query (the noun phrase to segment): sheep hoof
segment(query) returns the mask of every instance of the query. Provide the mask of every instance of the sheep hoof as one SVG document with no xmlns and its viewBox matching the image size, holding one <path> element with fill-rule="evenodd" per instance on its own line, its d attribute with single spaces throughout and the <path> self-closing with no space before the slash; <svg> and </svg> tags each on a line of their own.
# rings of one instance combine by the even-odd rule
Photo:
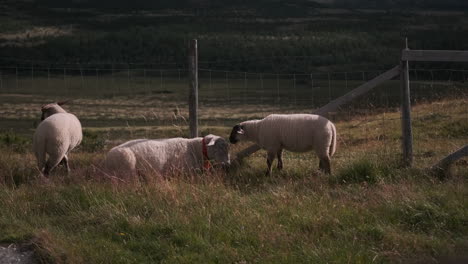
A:
<svg viewBox="0 0 468 264">
<path fill-rule="evenodd" d="M 43 175 L 40 175 L 38 179 L 38 183 L 41 184 L 46 185 L 51 183 L 51 182 L 50 178 L 47 177 Z"/>
</svg>

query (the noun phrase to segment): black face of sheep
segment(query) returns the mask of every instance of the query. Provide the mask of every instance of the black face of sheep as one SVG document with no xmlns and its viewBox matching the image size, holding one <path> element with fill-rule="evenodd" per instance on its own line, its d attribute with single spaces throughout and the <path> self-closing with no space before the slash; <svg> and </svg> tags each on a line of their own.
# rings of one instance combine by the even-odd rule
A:
<svg viewBox="0 0 468 264">
<path fill-rule="evenodd" d="M 230 135 L 229 140 L 232 144 L 236 144 L 236 143 L 241 140 L 237 137 L 240 135 L 243 135 L 244 133 L 243 127 L 242 126 L 238 124 L 239 125 L 235 125 L 232 130 Z"/>
</svg>

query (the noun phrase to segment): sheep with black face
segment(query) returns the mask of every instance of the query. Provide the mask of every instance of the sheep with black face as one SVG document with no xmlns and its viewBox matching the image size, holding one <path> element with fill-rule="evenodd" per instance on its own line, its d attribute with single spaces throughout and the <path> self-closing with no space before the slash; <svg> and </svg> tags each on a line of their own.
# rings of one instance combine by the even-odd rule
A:
<svg viewBox="0 0 468 264">
<path fill-rule="evenodd" d="M 245 140 L 254 142 L 267 151 L 267 175 L 271 175 L 271 167 L 275 157 L 279 158 L 277 167 L 280 171 L 283 167 L 282 155 L 283 149 L 294 152 L 305 152 L 314 150 L 320 160 L 319 167 L 324 173 L 331 174 L 331 158 L 336 149 L 336 129 L 333 123 L 321 116 L 308 114 L 294 114 L 286 115 L 272 114 L 261 120 L 252 120 L 243 122 L 234 126 L 230 135 L 230 143 L 235 144 L 239 141 Z"/>
</svg>

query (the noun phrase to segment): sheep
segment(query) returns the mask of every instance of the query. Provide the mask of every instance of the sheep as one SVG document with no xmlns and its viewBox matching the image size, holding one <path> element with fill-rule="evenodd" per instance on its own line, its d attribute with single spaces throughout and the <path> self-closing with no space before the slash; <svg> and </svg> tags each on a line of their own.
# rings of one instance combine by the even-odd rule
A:
<svg viewBox="0 0 468 264">
<path fill-rule="evenodd" d="M 336 129 L 333 123 L 321 116 L 309 114 L 291 114 L 287 115 L 273 114 L 261 120 L 252 120 L 243 122 L 234 126 L 231 132 L 229 140 L 233 145 L 242 140 L 252 141 L 267 151 L 267 168 L 266 175 L 271 175 L 271 167 L 276 155 L 278 159 L 277 167 L 280 171 L 283 167 L 282 155 L 283 149 L 294 152 L 304 152 L 314 150 L 320 159 L 319 166 L 320 170 L 328 174 L 331 174 L 331 158 L 336 149 Z"/>
<path fill-rule="evenodd" d="M 220 165 L 226 168 L 230 165 L 230 161 L 228 149 L 229 145 L 227 141 L 221 137 L 210 134 L 204 137 L 199 137 L 190 139 L 184 138 L 154 139 L 140 139 L 129 141 L 113 148 L 109 151 L 105 159 L 105 167 L 108 172 L 121 178 L 126 176 L 131 178 L 143 174 L 147 171 L 161 175 L 176 171 L 183 172 L 191 172 L 197 169 L 210 169 L 212 160 L 215 166 Z"/>
<path fill-rule="evenodd" d="M 67 102 L 45 104 L 41 109 L 42 110 L 41 121 L 36 130 L 33 137 L 33 151 L 37 160 L 37 164 L 40 171 L 46 176 L 59 164 L 63 164 L 66 168 L 68 174 L 70 170 L 68 156 L 69 152 L 81 143 L 82 139 L 82 130 L 81 123 L 75 115 L 66 112 L 61 106 Z M 46 162 L 46 153 L 48 155 L 48 159 Z"/>
</svg>

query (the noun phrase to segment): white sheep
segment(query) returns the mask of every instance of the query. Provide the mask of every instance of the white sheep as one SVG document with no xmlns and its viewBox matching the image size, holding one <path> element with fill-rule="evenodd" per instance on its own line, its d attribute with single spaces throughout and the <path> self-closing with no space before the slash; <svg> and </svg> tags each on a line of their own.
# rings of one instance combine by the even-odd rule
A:
<svg viewBox="0 0 468 264">
<path fill-rule="evenodd" d="M 226 168 L 230 163 L 229 154 L 228 149 L 229 145 L 227 141 L 218 136 L 212 135 L 206 135 L 208 136 L 189 139 L 185 138 L 181 138 L 159 139 L 155 140 L 147 139 L 140 139 L 129 141 L 113 148 L 108 153 L 105 160 L 105 166 L 107 171 L 121 178 L 128 177 L 132 178 L 147 172 L 162 175 L 169 173 L 180 172 L 184 173 L 193 171 L 197 169 L 208 169 L 211 165 L 211 160 L 214 166 L 220 165 Z"/>
<path fill-rule="evenodd" d="M 39 170 L 46 176 L 48 176 L 51 170 L 55 168 L 58 164 L 63 164 L 69 173 L 68 155 L 71 150 L 81 143 L 82 137 L 82 130 L 81 123 L 75 115 L 68 113 L 61 107 L 65 102 L 61 102 L 57 103 L 52 103 L 42 106 L 42 114 L 41 118 L 42 122 L 38 126 L 33 137 L 33 151 L 36 157 Z M 47 162 L 46 159 L 48 155 Z"/>
<path fill-rule="evenodd" d="M 230 136 L 230 142 L 234 144 L 241 140 L 245 140 L 254 142 L 267 151 L 267 161 L 268 169 L 266 174 L 270 176 L 272 163 L 276 157 L 279 159 L 277 167 L 280 171 L 283 167 L 282 156 L 283 149 L 294 152 L 304 152 L 314 150 L 320 159 L 319 168 L 326 173 L 331 174 L 331 156 L 335 153 L 336 147 L 336 129 L 333 123 L 327 119 L 318 115 L 306 114 L 294 114 L 286 115 L 272 114 L 261 120 L 252 120 L 243 122 L 233 127 Z"/>
</svg>

